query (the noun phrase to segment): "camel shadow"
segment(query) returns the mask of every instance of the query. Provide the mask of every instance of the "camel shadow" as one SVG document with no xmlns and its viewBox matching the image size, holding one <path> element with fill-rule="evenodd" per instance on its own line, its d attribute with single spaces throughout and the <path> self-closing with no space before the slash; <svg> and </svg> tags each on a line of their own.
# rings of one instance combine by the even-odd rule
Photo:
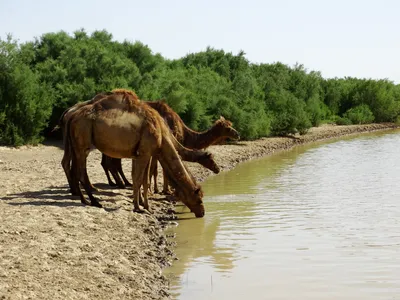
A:
<svg viewBox="0 0 400 300">
<path fill-rule="evenodd" d="M 60 136 L 49 137 L 45 139 L 42 143 L 42 145 L 47 146 L 51 146 L 56 147 L 62 150 L 64 149 L 63 140 L 62 141 L 62 136 L 60 133 Z M 58 131 L 61 133 L 61 130 Z"/>
<path fill-rule="evenodd" d="M 28 191 L 17 193 L 10 194 L 6 196 L 0 197 L 0 200 L 7 201 L 9 205 L 18 206 L 30 205 L 37 206 L 57 206 L 61 207 L 74 206 L 84 206 L 80 201 L 79 196 L 75 196 L 71 195 L 67 186 L 59 186 L 55 187 L 49 187 L 42 190 L 36 191 Z M 107 196 L 112 196 L 123 195 L 121 194 L 112 192 L 104 191 L 100 191 L 95 194 Z M 101 199 L 101 201 L 109 202 L 109 201 L 113 202 L 113 200 Z M 21 201 L 21 200 L 31 199 L 31 201 Z"/>
<path fill-rule="evenodd" d="M 29 191 L 18 193 L 10 194 L 6 196 L 0 198 L 1 200 L 5 201 L 9 201 L 8 205 L 19 206 L 31 205 L 36 206 L 58 206 L 62 207 L 71 206 L 82 206 L 81 202 L 79 201 L 79 197 L 70 195 L 62 192 L 58 189 L 56 190 L 47 188 L 43 190 L 37 191 Z M 31 201 L 26 201 L 22 202 L 21 199 L 31 199 Z M 70 201 L 75 198 L 78 201 Z M 67 191 L 67 188 L 64 189 Z"/>
<path fill-rule="evenodd" d="M 14 206 L 28 206 L 26 205 L 35 206 L 48 206 L 67 207 L 76 207 L 85 206 L 79 201 L 75 202 L 69 201 L 27 201 L 29 202 L 12 203 L 8 203 L 9 205 Z"/>
<path fill-rule="evenodd" d="M 70 199 L 75 196 L 68 195 L 68 188 L 66 187 L 50 187 L 42 190 L 36 191 L 25 191 L 23 192 L 10 194 L 6 196 L 0 198 L 2 200 L 7 200 L 12 201 L 12 200 L 24 198 L 25 199 L 37 199 L 60 200 L 66 200 Z M 65 193 L 62 192 L 61 189 L 65 190 Z"/>
<path fill-rule="evenodd" d="M 127 186 L 123 189 L 124 188 L 120 188 L 117 186 L 110 186 L 109 184 L 103 183 L 94 183 L 96 184 L 92 184 L 97 188 L 98 188 L 102 190 L 132 190 L 132 188 L 131 186 Z"/>
</svg>

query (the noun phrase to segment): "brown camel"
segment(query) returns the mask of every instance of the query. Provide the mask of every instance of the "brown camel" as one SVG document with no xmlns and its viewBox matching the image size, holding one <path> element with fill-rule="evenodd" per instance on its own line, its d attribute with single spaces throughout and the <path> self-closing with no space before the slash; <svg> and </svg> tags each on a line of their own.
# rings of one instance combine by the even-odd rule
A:
<svg viewBox="0 0 400 300">
<path fill-rule="evenodd" d="M 165 101 L 161 100 L 162 101 L 147 101 L 146 104 L 153 108 L 164 118 L 173 134 L 182 145 L 190 149 L 203 149 L 211 145 L 219 143 L 228 138 L 234 140 L 240 139 L 239 133 L 232 127 L 232 123 L 221 116 L 210 129 L 202 132 L 197 132 L 187 127 L 180 117 Z M 110 179 L 108 172 L 109 169 L 120 188 L 121 180 L 118 175 L 119 173 L 126 184 L 129 184 L 123 172 L 120 159 L 112 158 L 103 155 L 102 160 L 102 164 L 107 176 L 110 185 L 115 185 Z M 157 160 L 153 159 L 150 170 L 150 176 L 154 178 L 154 192 L 158 193 L 157 176 Z M 164 173 L 164 178 L 163 193 L 169 194 L 167 181 Z"/>
<path fill-rule="evenodd" d="M 133 194 L 134 202 L 134 210 L 140 212 L 139 201 L 139 192 L 142 184 L 144 189 L 144 209 L 149 209 L 147 194 L 148 186 L 148 173 L 150 162 L 153 156 L 157 157 L 176 190 L 176 197 L 190 208 L 196 217 L 203 217 L 205 212 L 202 200 L 203 194 L 201 188 L 187 170 L 181 160 L 176 148 L 182 147 L 176 140 L 159 114 L 154 110 L 139 100 L 134 94 L 122 93 L 107 96 L 92 104 L 85 105 L 76 111 L 69 119 L 66 125 L 66 147 L 72 149 L 72 170 L 75 174 L 71 179 L 73 187 L 77 189 L 83 203 L 87 203 L 78 184 L 82 183 L 90 199 L 90 205 L 101 207 L 101 205 L 93 195 L 86 174 L 86 160 L 92 144 L 103 153 L 111 157 L 120 158 L 133 158 L 132 173 Z"/>
<path fill-rule="evenodd" d="M 202 151 L 192 151 L 180 146 L 176 148 L 184 161 L 196 162 L 211 170 L 215 173 L 219 173 L 219 167 L 215 162 L 211 153 Z M 130 92 L 132 97 L 138 97 L 132 91 L 128 91 L 124 89 L 115 89 L 111 92 L 98 94 L 93 99 L 79 103 L 68 109 L 61 116 L 58 127 L 62 128 L 64 137 L 65 136 L 66 124 L 69 118 L 81 108 L 87 105 L 93 104 L 103 98 L 114 94 L 119 95 L 123 95 Z M 121 159 L 117 159 L 109 157 L 103 154 L 102 161 L 102 165 L 105 171 L 109 183 L 113 184 L 108 171 L 110 172 L 116 181 L 118 186 L 125 188 L 124 184 L 119 177 L 118 172 L 120 170 L 122 178 L 127 185 L 131 185 L 130 184 L 123 173 L 121 163 Z M 68 147 L 64 147 L 64 156 L 62 160 L 62 165 L 67 177 L 73 195 L 77 195 L 78 193 L 71 184 L 71 151 Z M 119 168 L 106 168 L 106 160 L 117 160 L 119 164 Z M 90 185 L 92 190 L 96 190 L 91 183 Z M 90 184 L 89 178 L 86 179 Z"/>
<path fill-rule="evenodd" d="M 148 101 L 145 103 L 158 111 L 161 116 L 165 119 L 172 132 L 179 142 L 186 147 L 192 149 L 204 149 L 225 137 L 234 140 L 240 139 L 239 133 L 232 127 L 232 123 L 221 116 L 219 120 L 216 121 L 212 127 L 205 131 L 201 132 L 194 131 L 185 125 L 185 124 L 178 114 L 164 101 Z"/>
</svg>

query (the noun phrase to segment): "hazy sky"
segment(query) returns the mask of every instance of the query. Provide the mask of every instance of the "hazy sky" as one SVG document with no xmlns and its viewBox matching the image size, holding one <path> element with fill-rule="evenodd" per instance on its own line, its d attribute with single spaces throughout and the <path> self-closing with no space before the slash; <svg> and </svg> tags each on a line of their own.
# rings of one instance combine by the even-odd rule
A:
<svg viewBox="0 0 400 300">
<path fill-rule="evenodd" d="M 141 41 L 153 50 L 168 58 L 179 58 L 189 53 L 204 50 L 209 46 L 236 54 L 243 49 L 251 62 L 272 63 L 278 61 L 292 66 L 297 62 L 303 64 L 307 69 L 320 71 L 324 77 L 341 77 L 348 76 L 377 79 L 386 78 L 400 84 L 400 0 L 336 0 L 332 1 L 316 0 L 248 0 L 244 1 L 228 0 L 206 0 L 198 1 L 184 0 L 144 1 L 128 0 L 69 0 L 65 1 L 49 0 L 0 0 L 0 37 L 4 38 L 8 32 L 22 42 L 32 40 L 44 33 L 63 30 L 69 33 L 82 28 L 89 32 L 105 29 L 117 40 Z"/>
</svg>

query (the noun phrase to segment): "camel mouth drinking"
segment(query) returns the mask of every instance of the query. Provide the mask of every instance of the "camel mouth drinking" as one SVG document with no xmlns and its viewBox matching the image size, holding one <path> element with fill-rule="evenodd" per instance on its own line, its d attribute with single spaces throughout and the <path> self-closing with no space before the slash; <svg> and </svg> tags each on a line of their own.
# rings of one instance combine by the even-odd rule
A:
<svg viewBox="0 0 400 300">
<path fill-rule="evenodd" d="M 192 211 L 195 214 L 196 218 L 200 218 L 204 217 L 205 213 L 204 205 L 203 204 L 201 205 Z"/>
</svg>

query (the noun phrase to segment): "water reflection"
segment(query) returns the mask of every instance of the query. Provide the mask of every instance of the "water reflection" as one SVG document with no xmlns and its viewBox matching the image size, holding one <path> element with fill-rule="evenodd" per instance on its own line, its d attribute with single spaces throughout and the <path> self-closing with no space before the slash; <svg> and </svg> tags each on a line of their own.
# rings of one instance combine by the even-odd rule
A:
<svg viewBox="0 0 400 300">
<path fill-rule="evenodd" d="M 400 205 L 398 200 L 400 196 L 400 163 L 397 155 L 400 144 L 400 136 L 398 132 L 373 134 L 305 147 L 298 147 L 293 151 L 284 152 L 260 160 L 242 164 L 230 172 L 225 172 L 206 181 L 204 185 L 207 211 L 206 218 L 180 221 L 176 229 L 178 246 L 176 252 L 179 259 L 166 273 L 171 277 L 171 289 L 177 299 L 242 299 L 246 297 L 253 299 L 355 299 L 395 299 L 400 292 Z"/>
</svg>

